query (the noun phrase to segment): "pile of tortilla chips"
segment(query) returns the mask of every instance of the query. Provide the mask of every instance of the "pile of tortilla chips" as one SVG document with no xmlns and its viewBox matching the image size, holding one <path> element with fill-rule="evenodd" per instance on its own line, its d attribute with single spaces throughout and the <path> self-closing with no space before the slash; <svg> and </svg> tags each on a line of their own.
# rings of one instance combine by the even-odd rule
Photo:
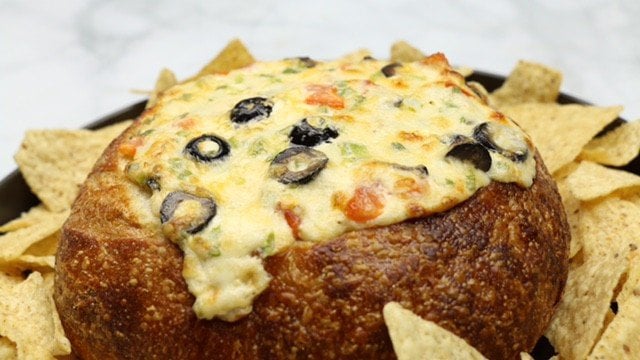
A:
<svg viewBox="0 0 640 360">
<path fill-rule="evenodd" d="M 628 163 L 640 153 L 640 121 L 626 123 L 602 136 L 596 137 L 603 128 L 617 118 L 622 108 L 556 104 L 562 79 L 560 72 L 535 63 L 519 62 L 501 88 L 489 94 L 483 88 L 478 90 L 487 95 L 489 103 L 516 121 L 532 138 L 559 187 L 571 227 L 570 272 L 564 296 L 546 334 L 561 359 L 640 359 L 640 257 L 637 250 L 640 245 L 640 176 L 610 168 Z M 52 299 L 55 255 L 62 225 L 82 183 L 105 147 L 129 125 L 130 121 L 96 131 L 82 130 L 41 130 L 28 132 L 15 158 L 26 181 L 42 203 L 0 228 L 0 274 L 0 359 L 47 359 L 68 357 L 71 352 Z M 383 313 L 398 359 L 484 359 L 482 355 L 462 339 L 433 323 L 423 319 L 395 303 L 388 303 Z M 249 65 L 256 61 L 240 41 L 232 40 L 220 54 L 189 80 L 209 74 L 223 73 Z M 425 57 L 423 53 L 405 42 L 392 45 L 391 60 L 399 62 L 415 61 Z M 171 70 L 163 69 L 150 96 L 149 107 L 167 89 L 179 83 Z M 472 73 L 469 68 L 458 68 L 465 77 Z M 363 50 L 348 56 L 361 57 L 369 53 Z M 522 353 L 522 359 L 531 359 L 530 355 Z"/>
</svg>

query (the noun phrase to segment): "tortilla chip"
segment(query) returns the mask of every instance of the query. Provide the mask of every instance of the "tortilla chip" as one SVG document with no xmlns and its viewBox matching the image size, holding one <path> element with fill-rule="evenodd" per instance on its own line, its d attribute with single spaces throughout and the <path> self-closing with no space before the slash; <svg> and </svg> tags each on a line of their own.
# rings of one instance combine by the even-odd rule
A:
<svg viewBox="0 0 640 360">
<path fill-rule="evenodd" d="M 383 309 L 383 315 L 396 354 L 399 360 L 406 360 L 431 359 L 435 360 L 462 359 L 486 359 L 481 353 L 471 346 L 463 339 L 432 322 L 423 319 L 409 310 L 405 309 L 398 303 L 392 302 L 385 305 Z"/>
<path fill-rule="evenodd" d="M 179 83 L 174 73 L 170 70 L 166 68 L 163 68 L 158 75 L 153 91 L 150 95 L 145 108 L 149 108 L 154 105 L 157 101 L 158 96 L 164 91 Z"/>
<path fill-rule="evenodd" d="M 618 310 L 617 314 L 602 335 L 599 341 L 595 346 L 588 359 L 636 359 L 640 358 L 640 258 L 636 251 L 636 256 L 632 257 L 630 269 L 627 280 L 622 290 L 617 299 L 618 306 Z"/>
<path fill-rule="evenodd" d="M 576 198 L 583 201 L 589 201 L 609 194 L 617 190 L 633 187 L 640 187 L 640 176 L 624 171 L 611 169 L 588 161 L 582 161 L 579 166 L 566 180 L 569 188 Z"/>
<path fill-rule="evenodd" d="M 616 287 L 623 273 L 627 271 L 629 264 L 626 258 L 632 248 L 640 243 L 637 238 L 640 233 L 640 210 L 635 204 L 612 197 L 604 199 L 600 202 L 585 204 L 581 211 L 579 235 L 582 242 L 582 262 L 572 260 L 565 292 L 555 315 L 545 335 L 564 359 L 583 359 L 588 355 L 602 328 Z"/>
<path fill-rule="evenodd" d="M 16 344 L 18 359 L 51 359 L 57 355 L 65 355 L 70 353 L 70 342 L 62 335 L 62 330 L 59 318 L 56 312 L 52 297 L 53 287 L 53 277 L 52 273 L 46 280 L 39 272 L 32 272 L 27 279 L 16 283 L 16 279 L 2 279 L 8 277 L 0 272 L 0 335 L 7 338 Z"/>
<path fill-rule="evenodd" d="M 591 140 L 582 150 L 580 154 L 581 159 L 592 161 L 605 165 L 616 166 L 622 166 L 627 164 L 640 154 L 640 119 L 635 121 L 626 123 L 606 134 L 601 137 Z"/>
<path fill-rule="evenodd" d="M 5 263 L 0 263 L 0 269 L 1 269 L 7 272 L 16 274 L 25 271 L 37 271 L 41 273 L 45 273 L 52 272 L 55 267 L 55 255 L 45 256 L 22 255 L 12 260 Z"/>
<path fill-rule="evenodd" d="M 372 54 L 370 50 L 366 49 L 363 48 L 350 53 L 344 55 L 337 60 L 338 61 L 342 63 L 356 63 L 360 61 L 366 57 L 372 56 Z"/>
<path fill-rule="evenodd" d="M 562 74 L 556 70 L 540 64 L 524 61 L 519 61 L 515 68 L 507 78 L 503 85 L 492 93 L 490 97 L 491 104 L 499 107 L 507 105 L 512 105 L 531 102 L 544 103 L 554 103 L 559 94 L 562 81 Z"/>
<path fill-rule="evenodd" d="M 390 54 L 390 62 L 412 62 L 421 60 L 427 56 L 422 51 L 406 42 L 406 41 L 401 40 L 392 44 Z M 473 72 L 472 68 L 461 66 L 463 67 L 457 67 L 454 69 L 464 77 L 470 76 Z"/>
<path fill-rule="evenodd" d="M 561 197 L 565 211 L 571 234 L 569 258 L 573 258 L 582 247 L 581 238 L 578 232 L 579 231 L 580 217 L 581 213 L 580 211 L 581 201 L 576 198 L 570 190 L 565 177 L 565 179 L 557 179 L 556 181 L 559 193 Z"/>
<path fill-rule="evenodd" d="M 489 103 L 489 94 L 485 87 L 480 83 L 479 82 L 471 81 L 467 81 L 467 86 L 471 88 L 485 103 Z"/>
<path fill-rule="evenodd" d="M 27 132 L 15 159 L 28 185 L 49 210 L 59 212 L 68 209 L 77 195 L 80 186 L 98 158 L 114 137 L 120 134 L 126 123 L 112 126 L 99 131 L 81 130 L 33 130 Z"/>
<path fill-rule="evenodd" d="M 51 212 L 42 205 L 38 205 L 33 207 L 26 212 L 23 212 L 20 217 L 10 221 L 1 226 L 0 227 L 0 233 L 4 233 L 14 231 L 23 228 L 31 226 L 38 223 L 43 218 L 49 217 Z"/>
<path fill-rule="evenodd" d="M 411 62 L 420 60 L 426 56 L 425 54 L 405 41 L 400 40 L 392 44 L 390 54 L 390 61 L 395 62 Z"/>
<path fill-rule="evenodd" d="M 530 354 L 523 352 L 521 352 L 520 355 L 520 359 L 523 360 L 534 360 L 534 359 Z"/>
<path fill-rule="evenodd" d="M 202 76 L 213 74 L 225 74 L 233 70 L 248 66 L 255 62 L 254 58 L 242 42 L 238 39 L 232 39 L 217 56 L 206 65 L 194 76 L 184 81 L 184 82 L 189 81 Z"/>
<path fill-rule="evenodd" d="M 465 78 L 473 74 L 474 70 L 472 68 L 465 66 L 457 66 L 459 67 L 454 67 L 454 70 L 459 73 Z"/>
<path fill-rule="evenodd" d="M 114 139 L 121 134 L 132 124 L 134 120 L 126 120 L 110 125 L 109 125 L 93 131 L 96 136 L 101 139 L 108 144 Z"/>
<path fill-rule="evenodd" d="M 580 153 L 582 149 L 600 130 L 617 117 L 622 110 L 622 107 L 610 107 L 604 108 L 572 104 L 568 105 L 527 103 L 525 104 L 504 106 L 500 110 L 513 119 L 529 134 L 540 152 L 548 169 L 552 173 L 574 160 Z"/>
<path fill-rule="evenodd" d="M 37 243 L 48 238 L 59 230 L 70 213 L 66 211 L 61 213 L 50 213 L 50 216 L 44 219 L 37 224 L 8 233 L 4 235 L 0 236 L 0 263 L 14 259 L 23 254 L 28 248 Z"/>
<path fill-rule="evenodd" d="M 0 359 L 6 360 L 10 360 L 17 359 L 17 352 L 15 343 L 14 343 L 10 340 L 4 337 L 0 337 Z"/>
</svg>

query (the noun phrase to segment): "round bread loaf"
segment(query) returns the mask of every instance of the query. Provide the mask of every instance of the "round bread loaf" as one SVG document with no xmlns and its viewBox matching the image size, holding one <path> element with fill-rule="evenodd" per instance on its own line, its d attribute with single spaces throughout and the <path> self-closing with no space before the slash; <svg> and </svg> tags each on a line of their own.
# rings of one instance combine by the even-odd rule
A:
<svg viewBox="0 0 640 360">
<path fill-rule="evenodd" d="M 54 301 L 75 354 L 84 359 L 267 359 L 290 358 L 321 359 L 394 359 L 394 351 L 381 313 L 385 304 L 393 301 L 459 335 L 490 359 L 512 359 L 522 351 L 530 351 L 548 324 L 559 301 L 566 280 L 569 231 L 557 189 L 538 154 L 534 152 L 536 174 L 530 187 L 496 180 L 477 190 L 470 198 L 446 210 L 414 217 L 400 222 L 354 229 L 322 241 L 298 240 L 261 260 L 269 277 L 268 286 L 253 299 L 251 311 L 230 321 L 202 318 L 193 309 L 195 299 L 183 275 L 184 252 L 160 225 L 152 226 L 141 210 L 149 196 L 122 168 L 122 149 L 142 127 L 140 120 L 109 146 L 85 183 L 65 225 L 57 257 Z M 253 218 L 235 219 L 238 227 L 248 225 Z M 142 115 L 142 121 L 160 110 L 152 108 Z"/>
</svg>

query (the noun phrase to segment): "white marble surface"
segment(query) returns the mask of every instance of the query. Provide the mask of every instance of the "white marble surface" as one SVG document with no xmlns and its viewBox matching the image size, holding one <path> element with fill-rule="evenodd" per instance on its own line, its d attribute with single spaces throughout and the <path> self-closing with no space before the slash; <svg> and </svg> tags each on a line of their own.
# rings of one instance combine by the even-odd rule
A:
<svg viewBox="0 0 640 360">
<path fill-rule="evenodd" d="M 565 73 L 564 91 L 601 105 L 624 104 L 626 119 L 640 118 L 640 0 L 476 1 L 447 1 L 437 2 L 401 0 L 375 1 L 278 1 L 250 0 L 184 1 L 153 0 L 137 1 L 46 1 L 0 0 L 0 167 L 0 179 L 15 168 L 12 157 L 26 128 L 77 128 L 101 116 L 140 100 L 130 89 L 150 89 L 159 70 L 166 65 L 183 78 L 193 74 L 234 36 L 242 38 L 257 58 L 266 60 L 301 55 L 322 59 L 335 57 L 360 47 L 370 48 L 377 57 L 385 57 L 392 42 L 404 38 L 427 52 L 444 51 L 453 63 L 502 74 L 508 73 L 518 59 L 534 60 L 556 67 Z"/>
</svg>

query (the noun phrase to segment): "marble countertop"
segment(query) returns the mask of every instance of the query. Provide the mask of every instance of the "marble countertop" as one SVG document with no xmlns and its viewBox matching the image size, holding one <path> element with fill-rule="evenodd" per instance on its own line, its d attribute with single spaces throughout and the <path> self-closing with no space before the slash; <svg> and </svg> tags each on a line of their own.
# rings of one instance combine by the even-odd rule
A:
<svg viewBox="0 0 640 360">
<path fill-rule="evenodd" d="M 637 119 L 640 114 L 640 2 L 636 0 L 534 1 L 526 0 L 462 1 L 432 2 L 403 0 L 375 1 L 297 1 L 219 0 L 210 2 L 154 0 L 134 1 L 36 1 L 0 0 L 0 159 L 0 178 L 15 170 L 13 157 L 27 128 L 78 128 L 102 116 L 143 99 L 132 89 L 150 89 L 161 67 L 171 68 L 181 77 L 191 76 L 232 38 L 240 37 L 258 59 L 269 60 L 301 55 L 322 59 L 336 57 L 362 47 L 369 48 L 378 58 L 386 57 L 391 43 L 403 38 L 426 52 L 443 51 L 452 63 L 506 75 L 520 58 L 540 62 L 561 70 L 564 74 L 563 91 L 600 105 L 624 105 L 624 118 Z"/>
</svg>

